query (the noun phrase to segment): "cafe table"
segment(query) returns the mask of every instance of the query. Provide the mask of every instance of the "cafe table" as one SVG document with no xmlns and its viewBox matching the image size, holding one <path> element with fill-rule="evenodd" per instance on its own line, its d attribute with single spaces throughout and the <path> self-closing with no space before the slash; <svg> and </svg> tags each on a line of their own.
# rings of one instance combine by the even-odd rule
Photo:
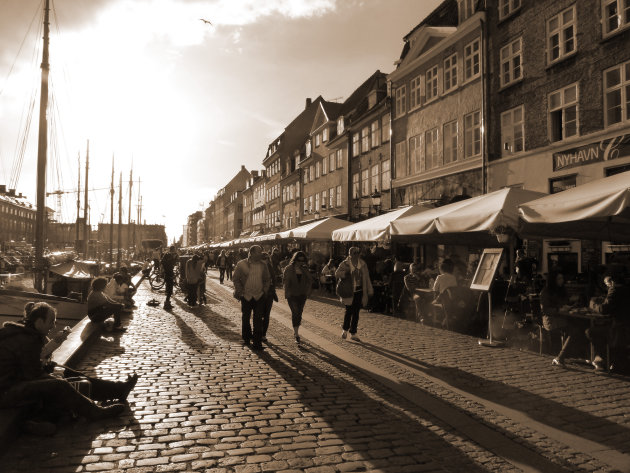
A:
<svg viewBox="0 0 630 473">
<path fill-rule="evenodd" d="M 570 320 L 571 319 L 588 320 L 591 328 L 592 328 L 598 325 L 612 324 L 612 317 L 605 315 L 586 307 L 578 308 L 573 308 L 569 306 L 565 306 L 559 309 L 559 315 L 563 316 Z M 590 360 L 586 360 L 587 362 L 592 363 L 595 357 L 594 350 L 594 345 L 592 340 L 589 340 L 590 356 Z M 609 350 L 608 341 L 606 343 L 606 363 L 607 371 L 609 368 L 609 358 L 608 354 Z"/>
</svg>

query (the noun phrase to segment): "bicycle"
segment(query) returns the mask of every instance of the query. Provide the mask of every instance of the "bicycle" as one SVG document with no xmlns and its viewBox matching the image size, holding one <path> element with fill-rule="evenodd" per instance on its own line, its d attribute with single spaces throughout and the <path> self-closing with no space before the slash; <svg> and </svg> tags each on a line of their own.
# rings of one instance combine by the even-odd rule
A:
<svg viewBox="0 0 630 473">
<path fill-rule="evenodd" d="M 154 265 L 148 277 L 150 285 L 153 290 L 158 290 L 164 288 L 165 282 L 163 271 L 160 269 L 156 269 Z"/>
</svg>

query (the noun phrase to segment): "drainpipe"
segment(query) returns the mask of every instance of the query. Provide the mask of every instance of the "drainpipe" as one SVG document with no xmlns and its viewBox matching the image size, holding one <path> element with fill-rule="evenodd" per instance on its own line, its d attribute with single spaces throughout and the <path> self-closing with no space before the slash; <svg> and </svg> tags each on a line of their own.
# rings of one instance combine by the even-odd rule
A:
<svg viewBox="0 0 630 473">
<path fill-rule="evenodd" d="M 487 74 L 487 50 L 486 46 L 487 42 L 487 34 L 486 30 L 487 26 L 485 20 L 480 18 L 480 22 L 482 33 L 481 45 L 480 50 L 483 55 L 481 80 L 482 82 L 482 128 L 483 132 L 482 155 L 482 167 L 481 171 L 482 175 L 482 193 L 486 194 L 488 191 L 487 172 L 488 150 L 488 120 L 486 119 L 489 115 L 488 110 L 487 90 L 488 85 Z"/>
</svg>

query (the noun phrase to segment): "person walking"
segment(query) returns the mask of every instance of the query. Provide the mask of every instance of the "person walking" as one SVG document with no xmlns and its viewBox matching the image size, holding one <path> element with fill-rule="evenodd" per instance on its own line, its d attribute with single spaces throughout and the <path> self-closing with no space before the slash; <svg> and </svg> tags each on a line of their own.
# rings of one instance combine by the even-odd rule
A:
<svg viewBox="0 0 630 473">
<path fill-rule="evenodd" d="M 186 271 L 187 295 L 187 302 L 190 307 L 196 306 L 197 302 L 197 295 L 201 281 L 203 260 L 195 253 L 186 263 Z"/>
<path fill-rule="evenodd" d="M 360 257 L 360 249 L 357 247 L 351 247 L 347 258 L 343 260 L 335 272 L 335 276 L 337 280 L 337 293 L 345 307 L 345 313 L 341 338 L 346 339 L 349 332 L 353 340 L 360 341 L 357 333 L 360 310 L 362 306 L 367 306 L 369 297 L 373 295 L 373 289 L 370 278 L 369 271 L 366 264 Z"/>
<path fill-rule="evenodd" d="M 236 263 L 235 258 L 233 251 L 229 251 L 226 256 L 226 276 L 228 280 L 233 280 L 233 269 Z"/>
<path fill-rule="evenodd" d="M 306 300 L 312 291 L 313 283 L 312 277 L 308 268 L 308 263 L 306 255 L 301 251 L 297 251 L 292 257 L 288 265 L 284 268 L 283 281 L 285 297 L 290 308 L 292 316 L 292 324 L 296 343 L 300 344 L 299 328 L 301 324 L 303 312 Z"/>
<path fill-rule="evenodd" d="M 226 250 L 221 250 L 221 252 L 218 257 L 217 259 L 217 263 L 216 263 L 219 270 L 219 277 L 220 285 L 224 283 L 225 274 L 227 266 L 227 257 L 225 251 Z"/>
<path fill-rule="evenodd" d="M 238 262 L 233 275 L 234 291 L 234 297 L 241 301 L 242 317 L 242 336 L 244 345 L 249 345 L 251 340 L 253 350 L 262 350 L 263 322 L 263 317 L 266 299 L 265 295 L 268 291 L 271 281 L 271 277 L 267 266 L 262 260 L 262 246 L 254 245 L 249 249 L 248 258 Z M 253 333 L 251 322 L 253 312 Z"/>
<path fill-rule="evenodd" d="M 172 308 L 172 305 L 170 301 L 173 291 L 175 275 L 174 270 L 179 258 L 176 248 L 173 244 L 169 249 L 169 252 L 165 253 L 161 260 L 162 267 L 165 281 L 165 288 L 166 298 L 163 305 L 164 309 L 168 310 Z"/>
</svg>

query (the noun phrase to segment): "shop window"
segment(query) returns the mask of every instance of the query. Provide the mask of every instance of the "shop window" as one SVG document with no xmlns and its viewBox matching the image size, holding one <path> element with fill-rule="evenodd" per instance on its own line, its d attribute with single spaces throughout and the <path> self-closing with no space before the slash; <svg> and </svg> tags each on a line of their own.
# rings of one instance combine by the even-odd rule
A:
<svg viewBox="0 0 630 473">
<path fill-rule="evenodd" d="M 576 175 L 571 175 L 567 176 L 564 176 L 556 178 L 549 179 L 549 190 L 550 194 L 554 194 L 571 188 L 576 187 Z"/>
</svg>

